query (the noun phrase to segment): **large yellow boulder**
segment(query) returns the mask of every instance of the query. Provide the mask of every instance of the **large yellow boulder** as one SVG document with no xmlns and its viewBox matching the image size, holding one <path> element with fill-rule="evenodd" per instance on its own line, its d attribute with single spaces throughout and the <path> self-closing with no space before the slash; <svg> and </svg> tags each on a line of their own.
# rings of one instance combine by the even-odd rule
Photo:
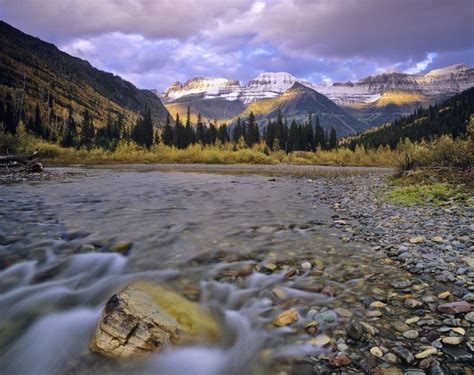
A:
<svg viewBox="0 0 474 375">
<path fill-rule="evenodd" d="M 218 324 L 211 314 L 196 303 L 188 300 L 175 292 L 148 282 L 136 282 L 129 285 L 120 292 L 109 299 L 102 313 L 90 346 L 92 350 L 107 356 L 118 357 L 129 357 L 150 352 L 158 352 L 168 345 L 180 345 L 199 342 L 204 343 L 211 343 L 218 340 L 220 333 Z"/>
</svg>

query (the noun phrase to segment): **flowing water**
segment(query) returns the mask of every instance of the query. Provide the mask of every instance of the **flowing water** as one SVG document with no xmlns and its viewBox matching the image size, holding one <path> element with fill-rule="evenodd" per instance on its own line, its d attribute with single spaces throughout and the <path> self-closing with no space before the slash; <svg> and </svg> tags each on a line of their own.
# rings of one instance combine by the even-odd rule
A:
<svg viewBox="0 0 474 375">
<path fill-rule="evenodd" d="M 298 372 L 295 363 L 309 356 L 321 355 L 326 349 L 305 332 L 304 324 L 314 319 L 319 322 L 319 334 L 333 336 L 345 321 L 333 309 L 344 308 L 356 314 L 365 308 L 359 301 L 369 295 L 388 293 L 385 286 L 401 272 L 382 262 L 383 256 L 361 245 L 341 243 L 337 229 L 331 227 L 333 212 L 327 207 L 315 204 L 314 192 L 319 189 L 316 176 L 313 184 L 303 177 L 250 175 L 145 171 L 125 169 L 75 170 L 62 179 L 0 187 L 0 374 L 124 373 L 197 374 L 222 374 L 265 373 L 282 367 Z M 102 308 L 109 297 L 134 280 L 155 280 L 177 290 L 190 299 L 196 300 L 220 313 L 224 338 L 220 345 L 176 348 L 140 360 L 114 361 L 89 352 L 88 347 Z M 271 323 L 275 316 L 290 307 L 296 307 L 302 319 L 290 327 L 275 328 Z M 133 245 L 129 255 L 125 256 L 109 251 L 119 241 L 130 241 Z M 318 266 L 288 278 L 288 270 L 308 260 Z M 265 262 L 273 262 L 280 267 L 274 272 L 265 272 Z"/>
</svg>

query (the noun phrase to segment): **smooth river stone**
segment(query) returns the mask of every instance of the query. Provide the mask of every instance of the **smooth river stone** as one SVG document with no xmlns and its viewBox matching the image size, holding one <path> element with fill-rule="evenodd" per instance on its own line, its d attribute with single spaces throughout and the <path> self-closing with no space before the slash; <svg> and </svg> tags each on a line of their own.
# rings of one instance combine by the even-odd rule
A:
<svg viewBox="0 0 474 375">
<path fill-rule="evenodd" d="M 129 285 L 120 292 L 109 299 L 102 313 L 90 346 L 92 350 L 101 354 L 112 357 L 131 357 L 151 352 L 160 352 L 169 345 L 180 345 L 196 343 L 209 343 L 218 341 L 220 334 L 219 325 L 212 315 L 199 305 L 168 289 L 146 282 L 136 282 Z"/>
<path fill-rule="evenodd" d="M 471 304 L 469 302 L 463 301 L 458 301 L 456 302 L 448 303 L 439 305 L 438 307 L 438 311 L 442 313 L 450 314 L 454 314 L 468 312 L 472 310 Z"/>
</svg>

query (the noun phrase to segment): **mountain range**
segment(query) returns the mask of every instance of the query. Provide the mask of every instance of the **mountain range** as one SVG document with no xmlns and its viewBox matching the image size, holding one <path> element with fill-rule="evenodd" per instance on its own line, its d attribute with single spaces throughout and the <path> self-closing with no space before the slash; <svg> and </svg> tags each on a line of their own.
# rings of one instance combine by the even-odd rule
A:
<svg viewBox="0 0 474 375">
<path fill-rule="evenodd" d="M 86 109 L 93 115 L 95 124 L 99 127 L 106 122 L 108 114 L 123 114 L 127 124 L 134 123 L 146 108 L 150 109 L 154 125 L 162 128 L 168 114 L 185 116 L 188 105 L 191 110 L 192 120 L 195 124 L 199 112 L 205 120 L 234 124 L 238 117 L 246 118 L 252 111 L 262 127 L 268 119 L 275 119 L 280 112 L 288 119 L 306 119 L 309 113 L 320 118 L 321 125 L 327 128 L 334 126 L 339 136 L 350 135 L 412 113 L 414 109 L 444 100 L 464 90 L 474 86 L 474 68 L 461 64 L 435 70 L 425 74 L 411 74 L 395 72 L 387 72 L 367 77 L 356 82 L 317 84 L 298 79 L 289 73 L 262 73 L 244 85 L 235 79 L 195 77 L 184 83 L 176 82 L 161 93 L 140 89 L 116 75 L 96 69 L 89 62 L 69 55 L 51 44 L 26 34 L 0 20 L 0 97 L 4 98 L 7 93 L 12 96 L 16 112 L 20 107 L 25 113 L 25 119 L 33 114 L 37 104 L 50 125 L 52 117 L 57 125 L 67 117 L 69 108 L 73 109 L 75 115 L 79 121 L 81 114 Z"/>
<path fill-rule="evenodd" d="M 4 22 L 0 21 L 0 93 L 2 100 L 7 93 L 12 96 L 15 104 L 23 102 L 23 110 L 27 116 L 33 115 L 37 104 L 44 113 L 48 112 L 53 117 L 63 119 L 67 118 L 69 106 L 73 108 L 74 116 L 79 119 L 82 113 L 86 109 L 93 115 L 95 125 L 100 126 L 104 124 L 110 111 L 114 114 L 121 113 L 125 116 L 127 123 L 134 123 L 147 107 L 150 111 L 156 126 L 164 125 L 167 114 L 167 110 L 156 95 L 150 91 L 138 89 L 132 84 L 113 74 L 96 69 L 86 61 L 69 55 L 59 50 L 56 46 L 26 34 Z"/>
<path fill-rule="evenodd" d="M 283 72 L 261 74 L 242 86 L 238 81 L 221 78 L 195 77 L 185 83 L 175 82 L 160 95 L 165 105 L 171 114 L 177 113 L 184 115 L 189 104 L 193 116 L 199 113 L 209 120 L 228 121 L 233 122 L 238 117 L 244 117 L 253 110 L 262 122 L 267 118 L 274 118 L 279 110 L 289 118 L 301 118 L 309 112 L 320 116 L 322 125 L 336 127 L 340 135 L 358 131 L 382 124 L 412 113 L 416 108 L 439 102 L 473 86 L 474 86 L 474 69 L 464 64 L 459 64 L 439 69 L 433 70 L 426 74 L 410 74 L 391 71 L 367 77 L 356 82 L 325 84 L 316 84 L 303 80 L 299 80 L 291 74 Z M 317 100 L 308 100 L 309 95 L 315 98 L 319 95 L 324 96 L 333 103 L 333 112 L 326 110 L 322 112 Z M 305 86 L 304 94 L 295 99 L 295 92 L 302 93 Z M 287 104 L 286 100 L 291 98 L 291 104 Z"/>
</svg>

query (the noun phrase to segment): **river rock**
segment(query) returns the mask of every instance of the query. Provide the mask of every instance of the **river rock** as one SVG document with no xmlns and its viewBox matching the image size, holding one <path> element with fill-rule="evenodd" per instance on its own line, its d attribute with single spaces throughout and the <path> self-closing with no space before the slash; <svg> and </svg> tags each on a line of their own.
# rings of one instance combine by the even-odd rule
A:
<svg viewBox="0 0 474 375">
<path fill-rule="evenodd" d="M 350 338 L 354 340 L 359 340 L 362 338 L 364 331 L 362 326 L 358 320 L 356 319 L 352 319 L 347 328 L 347 336 Z"/>
<path fill-rule="evenodd" d="M 465 320 L 471 323 L 474 323 L 474 311 L 472 312 L 470 312 L 465 315 Z"/>
<path fill-rule="evenodd" d="M 422 243 L 427 240 L 426 239 L 424 236 L 415 236 L 417 237 L 413 237 L 409 239 L 409 242 L 412 244 L 417 244 Z"/>
<path fill-rule="evenodd" d="M 349 365 L 352 363 L 352 359 L 348 356 L 343 354 L 332 358 L 330 358 L 328 362 L 331 367 L 344 367 Z"/>
<path fill-rule="evenodd" d="M 278 327 L 283 327 L 281 326 L 289 325 L 298 320 L 299 318 L 298 312 L 294 309 L 290 309 L 290 310 L 285 311 L 279 315 L 273 320 L 273 324 Z"/>
<path fill-rule="evenodd" d="M 412 364 L 415 360 L 415 358 L 411 352 L 407 349 L 403 347 L 396 347 L 392 349 L 393 352 L 406 363 L 408 364 Z"/>
<path fill-rule="evenodd" d="M 438 311 L 442 313 L 450 314 L 454 314 L 468 312 L 472 310 L 471 304 L 469 302 L 463 301 L 458 301 L 456 302 L 448 303 L 439 305 L 438 307 Z"/>
<path fill-rule="evenodd" d="M 448 336 L 450 337 L 445 337 L 441 340 L 443 344 L 452 345 L 460 345 L 463 341 L 463 337 L 454 337 Z"/>
<path fill-rule="evenodd" d="M 380 358 L 384 355 L 383 354 L 382 350 L 378 347 L 373 347 L 369 350 L 372 355 L 378 358 Z"/>
<path fill-rule="evenodd" d="M 408 330 L 403 333 L 403 337 L 407 338 L 408 339 L 415 339 L 419 336 L 418 331 L 414 330 Z"/>
<path fill-rule="evenodd" d="M 120 292 L 109 299 L 102 313 L 90 346 L 93 351 L 112 357 L 130 357 L 151 352 L 159 352 L 169 345 L 177 345 L 200 342 L 216 342 L 220 334 L 219 326 L 213 316 L 196 303 L 188 300 L 176 293 L 165 288 L 146 282 L 136 282 L 129 285 Z"/>
<path fill-rule="evenodd" d="M 437 353 L 437 349 L 433 347 L 430 347 L 420 352 L 415 355 L 416 360 L 417 359 L 423 359 L 431 355 L 433 355 Z"/>
<path fill-rule="evenodd" d="M 115 244 L 111 246 L 110 250 L 113 252 L 115 252 L 119 253 L 123 255 L 128 255 L 132 247 L 132 242 L 126 241 L 120 241 Z"/>
</svg>

